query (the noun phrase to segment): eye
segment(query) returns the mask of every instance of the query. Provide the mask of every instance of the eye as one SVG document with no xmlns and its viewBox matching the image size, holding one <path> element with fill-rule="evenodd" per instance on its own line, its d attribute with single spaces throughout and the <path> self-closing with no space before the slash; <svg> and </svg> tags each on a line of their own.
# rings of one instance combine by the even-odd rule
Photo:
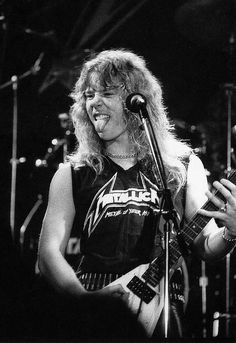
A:
<svg viewBox="0 0 236 343">
<path fill-rule="evenodd" d="M 85 99 L 92 99 L 94 97 L 94 93 L 92 92 L 84 92 Z"/>
<path fill-rule="evenodd" d="M 114 92 L 112 91 L 106 91 L 102 93 L 103 95 L 103 96 L 107 97 L 115 95 L 114 94 Z"/>
</svg>

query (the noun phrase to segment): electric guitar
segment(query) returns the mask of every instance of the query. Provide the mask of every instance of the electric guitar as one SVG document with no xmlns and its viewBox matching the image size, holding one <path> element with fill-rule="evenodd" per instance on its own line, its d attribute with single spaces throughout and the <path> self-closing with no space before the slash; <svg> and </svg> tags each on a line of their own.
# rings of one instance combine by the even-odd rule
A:
<svg viewBox="0 0 236 343">
<path fill-rule="evenodd" d="M 121 284 L 124 289 L 129 293 L 128 306 L 133 313 L 137 315 L 137 319 L 145 329 L 147 336 L 151 337 L 156 326 L 164 306 L 164 257 L 162 253 L 150 263 L 141 265 L 109 284 L 109 285 Z M 181 231 L 181 234 L 188 248 L 190 245 L 210 220 L 211 218 L 196 213 Z M 170 265 L 170 271 L 169 273 L 170 279 L 174 272 L 181 264 L 183 259 L 179 247 L 177 240 L 170 240 L 169 249 L 170 255 L 169 259 Z M 208 200 L 203 206 L 202 209 L 213 211 L 219 209 L 215 205 Z M 228 179 L 233 183 L 236 184 L 236 171 L 234 170 Z M 223 200 L 225 198 L 217 191 L 215 194 Z"/>
</svg>

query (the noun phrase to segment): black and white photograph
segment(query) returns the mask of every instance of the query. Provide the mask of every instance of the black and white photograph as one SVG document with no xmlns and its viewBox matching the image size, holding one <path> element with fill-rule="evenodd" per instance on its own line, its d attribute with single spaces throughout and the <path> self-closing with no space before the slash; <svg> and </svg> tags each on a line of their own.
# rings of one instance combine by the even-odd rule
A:
<svg viewBox="0 0 236 343">
<path fill-rule="evenodd" d="M 75 343 L 169 343 L 230 343 L 236 341 L 236 47 L 236 0 L 0 0 L 0 126 L 1 158 L 0 297 L 0 342 Z"/>
</svg>

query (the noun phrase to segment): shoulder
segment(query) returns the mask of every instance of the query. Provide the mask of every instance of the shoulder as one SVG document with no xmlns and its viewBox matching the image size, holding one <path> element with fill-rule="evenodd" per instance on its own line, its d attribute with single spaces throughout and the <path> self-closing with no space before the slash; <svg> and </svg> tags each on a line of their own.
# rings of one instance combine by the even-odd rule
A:
<svg viewBox="0 0 236 343">
<path fill-rule="evenodd" d="M 70 190 L 71 188 L 71 179 L 72 181 L 71 172 L 71 165 L 68 163 L 61 165 L 55 173 L 51 181 L 50 186 L 50 192 L 54 191 L 56 191 L 54 190 L 63 192 L 66 190 Z"/>
<path fill-rule="evenodd" d="M 188 181 L 191 180 L 192 176 L 194 178 L 204 177 L 205 180 L 206 174 L 205 169 L 203 164 L 201 160 L 197 155 L 193 154 L 191 154 L 189 158 L 188 171 Z"/>
<path fill-rule="evenodd" d="M 55 173 L 53 178 L 57 180 L 59 180 L 61 179 L 65 181 L 66 180 L 71 180 L 72 173 L 79 174 L 85 172 L 91 168 L 84 166 L 86 165 L 78 165 L 68 162 L 67 163 L 61 164 L 57 171 Z"/>
<path fill-rule="evenodd" d="M 49 200 L 48 207 L 52 213 L 55 208 L 55 211 L 61 211 L 61 213 L 64 213 L 64 211 L 69 209 L 70 205 L 73 209 L 72 203 L 73 205 L 72 188 L 71 168 L 69 164 L 65 164 L 65 165 L 60 166 L 58 170 L 55 173 L 51 181 L 49 191 Z"/>
<path fill-rule="evenodd" d="M 65 181 L 66 179 L 70 179 L 71 175 L 71 165 L 70 163 L 66 163 L 61 165 L 60 165 L 58 169 L 55 173 L 53 177 L 52 181 L 63 179 Z"/>
<path fill-rule="evenodd" d="M 86 182 L 90 182 L 96 178 L 96 173 L 94 169 L 90 166 L 85 164 L 73 164 L 73 162 L 70 166 L 71 173 L 72 183 L 77 185 L 83 184 Z"/>
<path fill-rule="evenodd" d="M 197 187 L 199 187 L 203 186 L 204 190 L 205 189 L 207 182 L 206 171 L 202 162 L 200 158 L 194 154 L 192 154 L 189 161 L 187 176 L 187 184 L 197 185 Z"/>
<path fill-rule="evenodd" d="M 207 199 L 206 194 L 207 189 L 208 191 L 208 183 L 206 175 L 206 172 L 202 162 L 199 157 L 193 154 L 190 159 L 187 176 L 187 192 L 186 194 L 187 198 L 186 204 L 187 214 L 191 215 L 204 204 Z"/>
</svg>

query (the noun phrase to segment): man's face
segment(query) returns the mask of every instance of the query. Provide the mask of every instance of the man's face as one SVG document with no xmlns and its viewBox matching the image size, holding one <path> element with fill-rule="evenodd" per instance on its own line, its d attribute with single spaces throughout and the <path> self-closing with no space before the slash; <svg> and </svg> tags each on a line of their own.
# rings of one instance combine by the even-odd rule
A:
<svg viewBox="0 0 236 343">
<path fill-rule="evenodd" d="M 121 94 L 122 91 L 119 85 L 110 86 L 106 88 L 102 87 L 93 77 L 94 82 L 90 82 L 90 86 L 84 92 L 86 104 L 86 109 L 90 119 L 95 128 L 96 131 L 100 138 L 105 141 L 115 140 L 122 136 L 124 133 L 127 134 L 127 126 L 125 121 L 123 105 Z"/>
</svg>

